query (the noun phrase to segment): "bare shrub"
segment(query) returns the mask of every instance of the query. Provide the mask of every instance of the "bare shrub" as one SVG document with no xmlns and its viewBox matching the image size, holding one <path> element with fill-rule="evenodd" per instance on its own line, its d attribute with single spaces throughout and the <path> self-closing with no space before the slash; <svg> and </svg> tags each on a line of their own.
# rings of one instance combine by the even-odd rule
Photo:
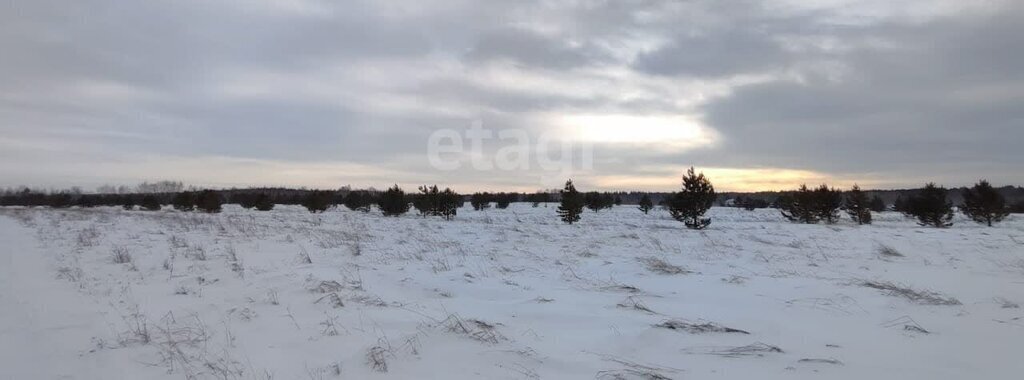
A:
<svg viewBox="0 0 1024 380">
<path fill-rule="evenodd" d="M 69 266 L 61 267 L 58 271 L 57 277 L 67 280 L 73 283 L 79 284 L 80 287 L 83 286 L 82 281 L 84 274 L 83 270 L 75 262 L 74 266 Z"/>
<path fill-rule="evenodd" d="M 80 247 L 92 247 L 97 245 L 100 236 L 100 232 L 95 226 L 91 226 L 84 229 L 79 232 L 76 238 L 77 245 Z"/>
<path fill-rule="evenodd" d="M 960 301 L 952 297 L 948 297 L 935 292 L 924 290 L 915 290 L 911 288 L 887 282 L 875 281 L 863 281 L 860 285 L 866 287 L 884 291 L 890 296 L 905 298 L 916 303 L 926 305 L 943 305 L 948 306 L 961 305 Z"/>
<path fill-rule="evenodd" d="M 338 322 L 338 316 L 330 317 L 332 316 L 327 316 L 327 318 L 323 321 L 319 323 L 322 328 L 321 333 L 326 336 L 335 336 L 339 335 Z"/>
<path fill-rule="evenodd" d="M 375 371 L 385 373 L 388 371 L 387 357 L 388 351 L 384 347 L 378 346 L 373 346 L 367 352 L 366 357 L 368 365 Z"/>
<path fill-rule="evenodd" d="M 112 248 L 111 254 L 113 262 L 117 264 L 129 264 L 133 262 L 133 258 L 126 246 L 116 246 Z"/>
<path fill-rule="evenodd" d="M 213 337 L 201 319 L 195 314 L 179 323 L 171 312 L 162 318 L 160 323 L 154 326 L 157 332 L 154 342 L 162 358 L 162 364 L 168 367 L 170 372 L 179 371 L 188 379 L 210 377 L 220 379 L 243 379 L 244 370 L 237 362 L 231 359 L 226 350 L 220 354 L 210 352 L 208 343 Z"/>
<path fill-rule="evenodd" d="M 172 248 L 183 249 L 188 247 L 188 242 L 184 239 L 176 235 L 171 235 L 169 239 L 169 244 Z"/>
<path fill-rule="evenodd" d="M 434 273 L 446 272 L 451 270 L 452 268 L 451 264 L 447 257 L 443 255 L 438 255 L 430 259 L 431 268 Z"/>
<path fill-rule="evenodd" d="M 679 320 L 667 320 L 653 326 L 655 327 L 673 330 L 683 331 L 692 334 L 715 333 L 730 333 L 749 334 L 749 332 L 724 326 L 711 322 L 700 322 L 696 323 Z"/>
<path fill-rule="evenodd" d="M 134 305 L 128 315 L 122 315 L 122 319 L 127 328 L 126 333 L 119 336 L 119 342 L 122 346 L 126 346 L 132 343 L 148 344 L 152 341 L 152 337 L 150 333 L 148 318 L 139 310 L 138 305 Z"/>
<path fill-rule="evenodd" d="M 200 245 L 193 245 L 188 247 L 186 251 L 185 256 L 198 261 L 206 261 L 208 257 L 206 251 L 204 247 Z"/>
</svg>

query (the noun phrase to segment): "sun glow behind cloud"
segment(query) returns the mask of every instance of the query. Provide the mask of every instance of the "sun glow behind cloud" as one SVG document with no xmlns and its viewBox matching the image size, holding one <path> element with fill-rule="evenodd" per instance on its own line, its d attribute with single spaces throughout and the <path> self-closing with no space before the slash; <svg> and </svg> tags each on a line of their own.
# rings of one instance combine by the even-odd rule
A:
<svg viewBox="0 0 1024 380">
<path fill-rule="evenodd" d="M 685 116 L 638 116 L 619 114 L 578 114 L 561 117 L 558 122 L 568 133 L 571 138 L 581 141 L 598 144 L 626 144 L 643 146 L 647 148 L 671 150 L 676 151 L 713 146 L 718 139 L 717 132 L 702 125 L 693 119 Z"/>
</svg>

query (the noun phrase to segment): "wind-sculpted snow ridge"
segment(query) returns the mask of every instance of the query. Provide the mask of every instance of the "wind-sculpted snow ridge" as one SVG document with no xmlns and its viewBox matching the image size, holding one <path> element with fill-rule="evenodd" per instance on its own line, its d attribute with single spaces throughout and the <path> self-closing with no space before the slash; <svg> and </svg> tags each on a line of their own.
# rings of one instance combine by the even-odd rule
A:
<svg viewBox="0 0 1024 380">
<path fill-rule="evenodd" d="M 1018 378 L 1024 371 L 1024 311 L 1024 219 L 1015 215 L 992 229 L 960 220 L 949 229 L 925 228 L 896 213 L 875 214 L 874 225 L 806 225 L 787 222 L 776 210 L 711 209 L 712 224 L 706 230 L 690 231 L 659 208 L 646 215 L 629 205 L 584 214 L 577 225 L 562 224 L 551 205 L 513 204 L 509 209 L 476 211 L 464 207 L 452 221 L 408 215 L 396 218 L 338 209 L 314 215 L 299 207 L 280 206 L 264 213 L 227 205 L 221 214 L 125 211 L 118 208 L 74 209 L 0 208 L 0 303 L 0 378 L 305 379 L 482 379 L 675 379 L 684 378 L 853 379 Z"/>
</svg>

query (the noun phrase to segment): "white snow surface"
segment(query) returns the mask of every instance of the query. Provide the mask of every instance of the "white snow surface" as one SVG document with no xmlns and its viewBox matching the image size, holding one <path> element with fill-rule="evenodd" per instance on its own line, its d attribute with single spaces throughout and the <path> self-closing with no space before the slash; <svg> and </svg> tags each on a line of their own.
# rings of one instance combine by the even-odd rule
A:
<svg viewBox="0 0 1024 380">
<path fill-rule="evenodd" d="M 0 208 L 0 379 L 749 379 L 1017 379 L 1024 370 L 1024 252 L 1024 218 L 1016 214 L 992 229 L 961 218 L 949 229 L 924 228 L 896 213 L 876 214 L 873 226 L 789 224 L 774 210 L 711 209 L 712 225 L 704 231 L 687 230 L 661 209 L 645 215 L 631 206 L 584 213 L 581 223 L 566 226 L 557 219 L 554 205 L 513 204 L 508 210 L 463 208 L 452 222 L 409 214 L 397 218 L 338 209 L 315 215 L 292 205 L 261 213 L 230 205 L 220 214 L 130 211 L 113 208 L 82 209 Z M 664 321 L 737 329 L 749 333 L 660 328 Z M 131 262 L 115 263 L 118 253 Z"/>
</svg>

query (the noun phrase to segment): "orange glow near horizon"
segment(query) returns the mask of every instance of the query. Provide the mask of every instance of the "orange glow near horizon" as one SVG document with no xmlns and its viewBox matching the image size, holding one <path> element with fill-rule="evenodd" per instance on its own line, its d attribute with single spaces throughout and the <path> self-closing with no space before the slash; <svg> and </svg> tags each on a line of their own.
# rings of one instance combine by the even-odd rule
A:
<svg viewBox="0 0 1024 380">
<path fill-rule="evenodd" d="M 697 168 L 698 172 L 702 172 L 708 177 L 719 192 L 744 192 L 793 190 L 803 184 L 814 186 L 824 183 L 834 187 L 846 189 L 856 184 L 868 189 L 879 182 L 868 179 L 850 180 L 819 172 L 804 170 L 773 168 Z M 627 175 L 605 176 L 596 176 L 594 182 L 597 187 L 619 189 L 634 189 L 638 188 L 651 191 L 673 191 L 681 187 L 681 177 L 687 168 L 680 168 L 675 176 L 631 176 Z"/>
</svg>

